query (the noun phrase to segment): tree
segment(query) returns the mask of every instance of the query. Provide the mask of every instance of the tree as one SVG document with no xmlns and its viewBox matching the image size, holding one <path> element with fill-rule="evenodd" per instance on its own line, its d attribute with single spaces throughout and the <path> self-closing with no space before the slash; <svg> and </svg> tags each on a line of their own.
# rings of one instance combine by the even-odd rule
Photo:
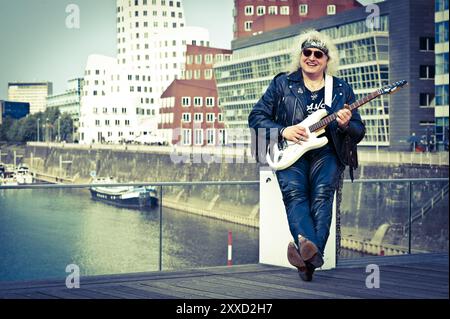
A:
<svg viewBox="0 0 450 319">
<path fill-rule="evenodd" d="M 73 135 L 72 137 L 73 129 L 73 121 L 69 113 L 63 113 L 60 117 L 60 124 L 59 122 L 60 128 L 60 133 L 61 135 L 60 140 L 63 141 L 73 140 Z"/>
</svg>

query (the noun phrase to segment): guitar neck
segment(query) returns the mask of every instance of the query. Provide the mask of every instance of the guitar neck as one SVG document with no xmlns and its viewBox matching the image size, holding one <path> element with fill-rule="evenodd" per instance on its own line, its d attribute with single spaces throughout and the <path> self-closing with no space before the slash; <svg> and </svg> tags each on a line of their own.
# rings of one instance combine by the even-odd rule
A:
<svg viewBox="0 0 450 319">
<path fill-rule="evenodd" d="M 309 127 L 310 132 L 314 132 L 319 131 L 327 126 L 333 121 L 337 118 L 337 112 L 334 113 L 325 117 L 318 122 L 314 124 Z M 380 95 L 382 94 L 378 91 L 376 91 L 359 100 L 349 105 L 348 109 L 351 111 L 358 108 L 363 105 L 374 99 Z"/>
</svg>

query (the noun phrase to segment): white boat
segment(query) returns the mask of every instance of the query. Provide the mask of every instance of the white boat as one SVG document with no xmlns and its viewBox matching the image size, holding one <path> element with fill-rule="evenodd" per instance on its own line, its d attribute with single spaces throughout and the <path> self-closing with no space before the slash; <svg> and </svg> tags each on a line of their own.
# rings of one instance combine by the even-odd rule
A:
<svg viewBox="0 0 450 319">
<path fill-rule="evenodd" d="M 11 171 L 7 171 L 5 170 L 0 176 L 0 185 L 4 186 L 17 185 L 18 185 L 15 172 Z"/>
<path fill-rule="evenodd" d="M 24 165 L 22 165 L 17 169 L 16 174 L 16 179 L 19 185 L 20 184 L 32 184 L 33 182 L 33 176 L 30 172 L 28 167 Z"/>
</svg>

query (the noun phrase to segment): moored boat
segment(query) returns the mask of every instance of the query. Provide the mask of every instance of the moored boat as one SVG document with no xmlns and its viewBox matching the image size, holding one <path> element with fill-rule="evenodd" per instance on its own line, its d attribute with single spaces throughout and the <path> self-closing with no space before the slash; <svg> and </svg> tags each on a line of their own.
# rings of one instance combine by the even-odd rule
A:
<svg viewBox="0 0 450 319">
<path fill-rule="evenodd" d="M 121 207 L 134 208 L 151 208 L 158 205 L 158 200 L 156 188 L 149 186 L 113 186 L 109 187 L 99 186 L 90 186 L 90 192 L 93 199 L 98 200 Z M 112 178 L 96 178 L 92 184 L 117 184 L 116 180 Z"/>
<path fill-rule="evenodd" d="M 33 182 L 33 176 L 30 172 L 27 166 L 23 165 L 22 165 L 17 169 L 16 174 L 16 179 L 19 185 L 20 184 L 32 184 Z"/>
</svg>

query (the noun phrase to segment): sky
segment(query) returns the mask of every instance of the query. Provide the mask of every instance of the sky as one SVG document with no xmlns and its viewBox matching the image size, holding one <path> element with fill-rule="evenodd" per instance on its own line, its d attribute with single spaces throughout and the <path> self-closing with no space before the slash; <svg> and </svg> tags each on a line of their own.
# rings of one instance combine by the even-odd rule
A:
<svg viewBox="0 0 450 319">
<path fill-rule="evenodd" d="M 0 99 L 7 99 L 7 83 L 15 81 L 48 81 L 53 82 L 53 93 L 61 93 L 65 91 L 67 80 L 78 77 L 83 75 L 87 57 L 91 54 L 101 54 L 116 57 L 116 0 L 0 0 Z M 233 18 L 232 11 L 234 4 L 234 0 L 184 0 L 183 4 L 185 13 L 186 25 L 204 27 L 208 29 L 210 33 L 211 46 L 223 48 L 231 48 Z M 80 10 L 80 29 L 70 29 L 66 27 L 66 19 L 68 15 L 65 8 L 70 4 L 76 4 Z"/>
</svg>

